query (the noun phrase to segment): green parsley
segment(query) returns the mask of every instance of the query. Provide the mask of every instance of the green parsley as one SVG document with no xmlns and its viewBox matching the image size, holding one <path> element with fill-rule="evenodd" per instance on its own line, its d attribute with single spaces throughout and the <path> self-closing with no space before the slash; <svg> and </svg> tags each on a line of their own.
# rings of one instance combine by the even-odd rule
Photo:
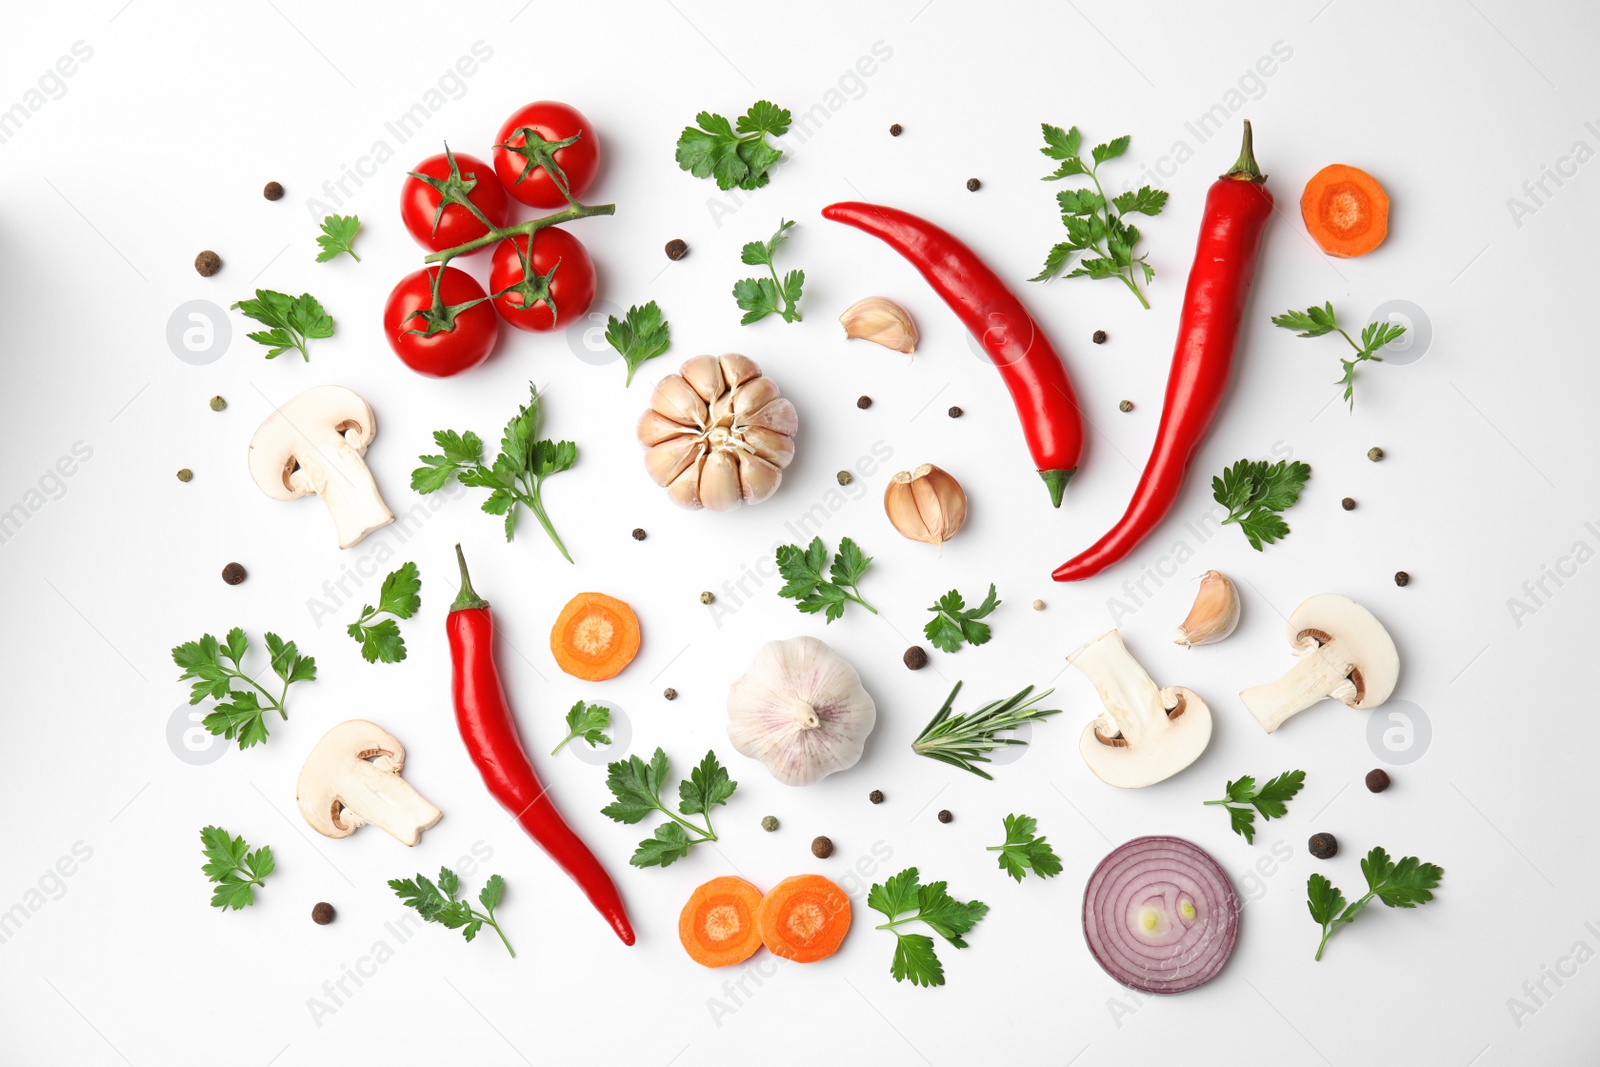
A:
<svg viewBox="0 0 1600 1067">
<path fill-rule="evenodd" d="M 1031 280 L 1044 282 L 1058 275 L 1077 253 L 1087 254 L 1066 277 L 1116 278 L 1124 282 L 1146 310 L 1150 307 L 1133 271 L 1137 266 L 1147 286 L 1155 275 L 1145 255 L 1133 256 L 1142 234 L 1124 220 L 1128 214 L 1159 215 L 1168 200 L 1168 193 L 1146 186 L 1107 199 L 1097 175 L 1098 165 L 1125 154 L 1132 139 L 1125 135 L 1091 149 L 1091 163 L 1080 157 L 1081 133 L 1075 126 L 1064 132 L 1060 127 L 1042 124 L 1045 144 L 1040 153 L 1060 162 L 1056 170 L 1043 180 L 1055 180 L 1078 175 L 1088 176 L 1094 187 L 1066 190 L 1057 193 L 1062 221 L 1068 232 L 1068 240 L 1051 247 L 1042 271 Z"/>
<path fill-rule="evenodd" d="M 1294 797 L 1302 788 L 1305 772 L 1300 769 L 1280 774 L 1258 787 L 1255 778 L 1248 775 L 1227 783 L 1225 798 L 1205 801 L 1205 805 L 1224 805 L 1229 814 L 1232 830 L 1244 837 L 1247 843 L 1253 843 L 1255 815 L 1259 811 L 1264 821 L 1283 817 L 1287 811 L 1286 802 Z"/>
<path fill-rule="evenodd" d="M 691 172 L 697 178 L 714 177 L 719 188 L 725 191 L 737 187 L 747 190 L 760 188 L 769 182 L 769 171 L 782 159 L 783 151 L 766 143 L 767 134 L 777 138 L 786 132 L 791 122 L 791 113 L 767 101 L 758 101 L 733 125 L 725 117 L 704 111 L 696 115 L 695 126 L 685 127 L 677 141 L 676 158 L 681 169 Z"/>
<path fill-rule="evenodd" d="M 986 779 L 992 779 L 991 775 L 973 764 L 991 762 L 986 754 L 1002 747 L 1027 744 L 1024 740 L 1013 737 L 1000 738 L 996 735 L 1059 713 L 1061 709 L 1041 709 L 1036 706 L 1054 692 L 1050 689 L 1032 696 L 1033 686 L 1028 686 L 1008 700 L 991 702 L 969 715 L 952 715 L 953 703 L 963 684 L 958 681 L 942 706 L 911 745 L 914 752 L 966 770 Z"/>
<path fill-rule="evenodd" d="M 569 470 L 576 463 L 577 451 L 574 442 L 538 439 L 541 416 L 540 396 L 530 384 L 531 398 L 505 426 L 500 452 L 491 465 L 483 464 L 483 442 L 474 432 L 436 431 L 433 437 L 443 454 L 418 457 L 426 465 L 411 472 L 411 488 L 423 495 L 442 489 L 454 475 L 462 485 L 493 490 L 481 507 L 484 512 L 504 516 L 506 540 L 513 540 L 519 502 L 529 509 L 566 560 L 573 562 L 543 507 L 541 492 L 546 477 Z"/>
<path fill-rule="evenodd" d="M 248 333 L 247 338 L 269 348 L 265 358 L 272 359 L 293 347 L 308 361 L 307 340 L 333 337 L 334 321 L 315 298 L 306 292 L 295 298 L 277 291 L 257 289 L 254 299 L 241 300 L 230 306 L 270 329 Z"/>
<path fill-rule="evenodd" d="M 1290 532 L 1290 527 L 1277 513 L 1286 510 L 1296 503 L 1311 472 L 1309 465 L 1301 462 L 1280 461 L 1276 464 L 1242 459 L 1211 480 L 1214 499 L 1230 512 L 1222 524 L 1238 524 L 1253 548 L 1261 552 L 1263 544 L 1275 543 Z"/>
<path fill-rule="evenodd" d="M 747 278 L 734 283 L 733 294 L 739 307 L 745 311 L 740 325 L 749 325 L 771 314 L 780 314 L 787 324 L 802 320 L 798 305 L 805 277 L 803 270 L 791 270 L 780 280 L 773 261 L 775 250 L 787 236 L 787 231 L 797 224 L 781 219 L 779 228 L 767 242 L 748 242 L 743 246 L 741 258 L 746 265 L 769 267 L 771 278 Z"/>
<path fill-rule="evenodd" d="M 321 224 L 322 234 L 317 237 L 317 242 L 321 249 L 316 258 L 316 262 L 325 262 L 335 259 L 341 254 L 348 254 L 359 263 L 360 258 L 353 250 L 353 242 L 361 226 L 358 216 L 340 216 L 332 213 L 326 217 Z"/>
<path fill-rule="evenodd" d="M 872 561 L 850 537 L 841 538 L 838 554 L 828 567 L 828 552 L 820 537 L 814 537 L 805 550 L 793 545 L 779 546 L 776 551 L 777 568 L 787 583 L 777 592 L 779 596 L 796 600 L 798 609 L 805 614 L 823 612 L 828 623 L 842 617 L 847 602 L 855 602 L 874 614 L 878 611 L 861 597 L 857 584 Z"/>
<path fill-rule="evenodd" d="M 1001 602 L 997 597 L 996 586 L 991 582 L 986 599 L 976 608 L 968 609 L 960 593 L 954 588 L 942 596 L 929 610 L 934 613 L 934 618 L 925 625 L 924 633 L 938 649 L 952 653 L 959 651 L 964 643 L 978 646 L 987 643 L 991 637 L 991 627 L 980 621 L 993 612 Z"/>
<path fill-rule="evenodd" d="M 393 663 L 406 659 L 407 651 L 396 620 L 411 618 L 420 607 L 420 580 L 416 563 L 408 561 L 385 577 L 380 589 L 379 604 L 375 607 L 365 604 L 358 619 L 347 626 L 347 634 L 360 643 L 363 657 L 368 663 L 377 662 Z M 392 617 L 376 620 L 377 615 L 387 615 Z"/>
<path fill-rule="evenodd" d="M 662 355 L 670 345 L 670 326 L 655 301 L 651 300 L 645 306 L 631 306 L 621 322 L 614 316 L 609 316 L 605 339 L 623 358 L 627 367 L 625 386 L 630 385 L 634 373 L 644 362 Z"/>
<path fill-rule="evenodd" d="M 667 866 L 685 856 L 693 845 L 718 839 L 712 827 L 710 813 L 713 807 L 725 804 L 738 787 L 710 750 L 687 780 L 680 781 L 678 812 L 673 812 L 662 802 L 661 795 L 670 771 L 668 759 L 658 746 L 648 765 L 636 755 L 608 765 L 607 785 L 617 799 L 601 812 L 618 823 L 635 824 L 657 810 L 671 820 L 658 826 L 653 837 L 641 842 L 629 862 L 636 867 Z M 705 823 L 704 828 L 679 816 L 703 815 Z M 697 836 L 690 839 L 689 830 Z"/>
<path fill-rule="evenodd" d="M 1357 353 L 1352 359 L 1340 359 L 1344 375 L 1334 384 L 1344 386 L 1343 397 L 1353 412 L 1353 392 L 1358 364 L 1365 361 L 1383 362 L 1383 357 L 1377 354 L 1378 350 L 1401 337 L 1407 331 L 1405 326 L 1389 322 L 1370 322 L 1362 331 L 1359 344 L 1338 324 L 1332 303 L 1328 302 L 1321 308 L 1313 306 L 1302 312 L 1292 310 L 1271 318 L 1273 324 L 1283 328 L 1299 331 L 1297 336 L 1304 338 L 1318 337 L 1337 331 Z"/>
<path fill-rule="evenodd" d="M 250 642 L 240 627 L 229 631 L 223 643 L 210 634 L 175 647 L 170 651 L 175 664 L 183 669 L 179 681 L 194 678 L 189 704 L 194 705 L 209 697 L 218 702 L 201 723 L 212 734 L 236 740 L 241 749 L 265 742 L 269 734 L 264 717 L 267 711 L 276 711 L 287 721 L 284 699 L 291 684 L 317 678 L 314 657 L 300 655 L 293 640 L 286 642 L 271 632 L 264 633 L 272 670 L 284 684 L 276 698 L 240 668 Z"/>
<path fill-rule="evenodd" d="M 1394 863 L 1383 848 L 1375 847 L 1360 863 L 1369 888 L 1367 893 L 1353 903 L 1347 904 L 1341 892 L 1321 874 L 1312 874 L 1308 880 L 1308 906 L 1312 919 L 1322 927 L 1323 935 L 1315 956 L 1318 962 L 1329 939 L 1341 926 L 1351 923 L 1375 896 L 1388 907 L 1413 908 L 1430 901 L 1442 878 L 1443 868 L 1430 863 L 1422 863 L 1417 857 L 1407 856 Z"/>
<path fill-rule="evenodd" d="M 503 895 L 505 883 L 499 874 L 490 875 L 480 893 L 478 899 L 484 910 L 480 912 L 472 907 L 470 901 L 457 899 L 460 888 L 460 878 L 450 867 L 442 867 L 436 884 L 420 873 L 413 879 L 391 879 L 387 883 L 405 905 L 416 910 L 424 921 L 438 923 L 450 929 L 461 929 L 466 941 L 471 942 L 485 924 L 491 927 L 499 936 L 511 957 L 515 959 L 515 952 L 495 918 L 495 911 Z"/>
<path fill-rule="evenodd" d="M 243 837 L 234 837 L 219 826 L 205 826 L 200 832 L 206 862 L 201 869 L 211 882 L 216 883 L 211 900 L 211 907 L 238 910 L 254 904 L 253 889 L 265 885 L 265 879 L 275 871 L 275 862 L 270 847 L 263 846 L 251 852 Z"/>
<path fill-rule="evenodd" d="M 868 906 L 886 916 L 890 921 L 875 928 L 894 932 L 898 939 L 890 971 L 897 982 L 909 979 L 916 985 L 925 987 L 945 985 L 943 967 L 936 954 L 933 940 L 925 934 L 904 934 L 898 927 L 919 920 L 957 949 L 968 947 L 964 937 L 988 912 L 988 906 L 980 901 L 962 902 L 950 896 L 943 880 L 920 886 L 918 868 L 911 867 L 870 888 Z"/>
<path fill-rule="evenodd" d="M 613 740 L 603 732 L 610 726 L 610 713 L 608 708 L 599 704 L 586 704 L 579 699 L 566 714 L 567 735 L 551 752 L 552 757 L 570 742 L 580 737 L 593 748 L 601 744 L 610 745 Z"/>
<path fill-rule="evenodd" d="M 999 846 L 988 846 L 987 851 L 999 851 L 999 867 L 1020 883 L 1024 880 L 1027 871 L 1032 870 L 1039 878 L 1048 878 L 1061 873 L 1062 863 L 1043 836 L 1035 836 L 1036 821 L 1032 816 L 1012 814 L 1004 818 L 1005 842 Z"/>
</svg>

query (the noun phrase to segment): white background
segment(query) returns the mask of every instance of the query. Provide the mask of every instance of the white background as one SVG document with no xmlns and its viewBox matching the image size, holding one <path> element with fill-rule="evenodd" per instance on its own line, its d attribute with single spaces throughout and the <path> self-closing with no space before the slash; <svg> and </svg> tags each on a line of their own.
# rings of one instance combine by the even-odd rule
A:
<svg viewBox="0 0 1600 1067">
<path fill-rule="evenodd" d="M 359 9 L 281 0 L 222 5 L 110 0 L 13 12 L 3 45 L 0 108 L 18 101 L 79 40 L 93 53 L 0 149 L 6 359 L 0 507 L 40 505 L 0 548 L 6 678 L 0 906 L 30 913 L 0 947 L 0 1056 L 7 1064 L 309 1064 L 456 1057 L 494 1063 L 966 1063 L 995 1054 L 1046 1063 L 1208 1062 L 1501 1064 L 1591 1062 L 1600 973 L 1576 963 L 1600 947 L 1590 682 L 1596 574 L 1594 283 L 1597 192 L 1592 163 L 1531 201 L 1521 186 L 1599 134 L 1594 11 L 1575 2 L 1181 4 L 973 6 L 942 0 L 784 8 L 675 0 L 610 14 L 520 1 Z M 616 202 L 617 216 L 574 225 L 598 262 L 604 302 L 661 302 L 676 343 L 624 391 L 621 365 L 586 365 L 565 336 L 505 336 L 489 364 L 454 381 L 423 380 L 395 361 L 379 331 L 383 297 L 421 258 L 395 211 L 403 172 L 442 143 L 482 156 L 506 114 L 538 97 L 574 102 L 599 128 L 607 161 L 591 198 Z M 499 657 L 531 751 L 547 752 L 579 695 L 625 708 L 636 753 L 663 745 L 680 771 L 713 746 L 741 783 L 715 820 L 723 840 L 665 871 L 627 866 L 639 830 L 605 820 L 602 767 L 536 757 L 565 814 L 616 876 L 640 937 L 627 949 L 483 790 L 452 724 L 443 625 L 458 538 L 503 630 Z M 496 434 L 532 379 L 548 390 L 549 431 L 579 442 L 580 466 L 550 483 L 547 505 L 579 563 L 567 566 L 532 524 L 509 546 L 464 490 L 401 543 L 387 532 L 341 554 L 318 502 L 270 503 L 245 475 L 245 444 L 271 405 L 319 382 L 355 387 L 380 414 L 369 463 L 395 511 L 418 504 L 407 475 L 438 427 Z M 1152 440 L 1205 188 L 1232 161 L 1246 115 L 1281 209 L 1268 231 L 1230 395 L 1172 518 L 1130 559 L 1098 580 L 1059 588 L 1048 573 L 1120 515 Z M 873 239 L 819 219 L 824 203 L 858 197 L 900 204 L 957 231 L 1020 291 L 1062 349 L 1093 429 L 1084 466 L 1060 512 L 1049 509 L 1000 381 L 913 269 Z M 1249 901 L 1235 958 L 1210 986 L 1169 1000 L 1132 997 L 1088 957 L 1078 919 L 1084 878 L 1113 844 L 1147 833 L 1179 833 L 1212 851 Z M 758 358 L 802 413 L 798 457 L 776 498 L 736 515 L 681 513 L 644 476 L 632 427 L 654 381 L 693 353 L 733 350 Z M 724 693 L 762 641 L 803 632 L 845 649 L 878 701 L 880 720 L 860 766 L 807 789 L 786 789 L 726 743 Z M 1366 716 L 1328 703 L 1266 737 L 1234 696 L 1289 666 L 1281 615 L 1321 591 L 1348 593 L 1386 621 L 1404 658 L 1397 702 L 1433 730 L 1424 755 L 1369 747 Z M 1041 119 L 1134 144 L 1106 174 L 1119 188 L 1162 160 L 1171 207 L 1144 228 L 1156 278 L 1148 313 L 1114 282 L 1025 283 L 1060 230 L 1037 134 Z M 1113 624 L 1113 597 L 1127 644 L 1160 683 L 1194 687 L 1217 715 L 1212 748 L 1180 778 L 1134 794 L 1101 785 L 1075 754 L 1094 693 L 1063 656 Z M 838 956 L 820 965 L 701 970 L 676 943 L 677 910 L 700 881 L 737 871 L 763 887 L 806 870 L 829 874 L 857 894 L 856 925 Z M 194 767 L 169 746 L 167 721 L 186 697 L 168 648 L 236 625 L 293 638 L 320 663 L 265 746 Z M 335 721 L 374 717 L 409 746 L 406 778 L 447 813 L 411 852 L 371 827 L 342 842 L 314 836 L 294 811 L 293 781 L 307 749 Z M 910 864 L 993 907 L 936 990 L 896 984 L 863 887 Z M 758 97 L 828 116 L 762 191 L 735 199 L 675 168 L 676 134 L 703 107 L 734 117 Z M 339 323 L 310 359 L 263 360 L 236 313 L 226 356 L 203 368 L 178 361 L 163 339 L 169 313 L 191 298 L 226 306 L 259 286 L 318 295 Z M 907 745 L 958 678 L 972 703 L 1050 684 L 1063 711 L 993 783 L 912 755 Z M 825 626 L 744 576 L 819 502 L 829 543 L 851 534 L 876 558 L 862 590 L 884 611 Z M 519 957 L 431 926 L 401 945 L 384 926 L 405 913 L 383 883 L 476 851 L 511 887 L 501 915 Z M 1363 369 L 1354 414 L 1333 403 L 1340 341 L 1298 339 L 1267 324 L 1271 313 L 1330 299 L 1350 323 L 1392 298 L 1424 308 L 1435 338 L 1420 362 Z M 1209 508 L 1208 477 L 1235 459 L 1287 449 L 1316 468 L 1285 541 L 1258 555 L 1232 529 L 1202 542 L 1182 528 Z M 1303 885 L 1314 868 L 1352 892 L 1371 845 L 1443 865 L 1438 900 L 1414 913 L 1373 907 L 1316 962 Z M 1336 160 L 1369 168 L 1394 198 L 1390 238 L 1373 256 L 1330 261 L 1309 242 L 1294 206 L 1306 178 Z M 545 635 L 561 604 L 585 588 L 627 597 L 643 620 L 643 653 L 615 682 L 587 686 L 556 670 Z M 378 587 L 369 576 L 333 605 L 322 584 L 407 560 L 421 565 L 424 598 L 401 666 L 368 666 L 341 629 Z M 973 497 L 969 527 L 941 552 L 897 538 L 877 503 L 888 474 L 931 460 L 957 474 Z M 801 220 L 780 260 L 807 269 L 804 323 L 737 326 L 738 246 L 769 234 L 781 216 Z M 275 849 L 280 869 L 247 912 L 210 910 L 196 831 L 211 821 Z M 994 641 L 908 673 L 898 659 L 945 588 L 977 594 L 999 585 Z M 1247 846 L 1205 801 L 1231 777 L 1308 771 L 1291 813 Z M 1167 640 L 1206 567 L 1236 576 L 1245 621 L 1226 644 L 1186 653 Z M 359 262 L 313 263 L 316 199 L 382 140 L 395 152 L 336 205 L 363 218 Z M 986 852 L 1007 812 L 1033 813 L 1067 864 L 1062 877 L 1014 885 Z M 841 336 L 838 310 L 874 291 L 902 300 L 924 332 L 914 361 Z M 406 145 L 385 130 L 480 41 L 493 50 Z M 1518 624 L 1507 602 L 1582 543 L 1577 561 Z M 891 456 L 836 505 L 834 476 L 876 446 Z M 1343 851 L 1319 865 L 1304 850 L 1310 832 L 1337 833 Z M 359 965 L 372 975 L 334 1006 L 322 987 Z M 1226 130 L 1203 142 L 1185 125 L 1220 103 Z M 93 453 L 60 482 L 45 476 L 79 441 Z M 866 79 L 849 74 L 878 41 L 892 53 Z M 1359 780 L 1388 763 L 1395 786 L 1372 796 Z M 209 280 L 190 266 L 203 247 L 226 262 Z M 318 899 L 339 908 L 334 926 L 308 921 Z M 238 588 L 217 578 L 230 559 L 251 572 Z M 660 251 L 675 236 L 693 251 L 674 265 Z M 830 861 L 808 854 L 817 833 L 837 843 Z M 50 876 L 76 843 L 92 857 Z"/>
</svg>

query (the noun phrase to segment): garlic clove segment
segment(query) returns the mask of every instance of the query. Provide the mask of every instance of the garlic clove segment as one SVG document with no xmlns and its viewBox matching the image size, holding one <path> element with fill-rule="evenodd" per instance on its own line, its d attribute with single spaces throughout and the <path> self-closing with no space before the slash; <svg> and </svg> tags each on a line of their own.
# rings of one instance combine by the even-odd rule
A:
<svg viewBox="0 0 1600 1067">
<path fill-rule="evenodd" d="M 901 471 L 894 475 L 885 491 L 884 504 L 887 516 L 896 530 L 909 539 L 937 545 L 949 540 L 963 527 L 967 513 L 967 499 L 959 483 L 947 472 L 931 464 L 924 464 L 911 471 Z"/>
<path fill-rule="evenodd" d="M 729 451 L 717 450 L 708 456 L 700 473 L 699 497 L 701 505 L 710 510 L 719 512 L 733 510 L 743 502 L 743 494 L 740 483 L 737 461 Z"/>
<path fill-rule="evenodd" d="M 847 337 L 865 339 L 893 350 L 908 354 L 914 353 L 919 337 L 917 329 L 905 309 L 893 301 L 880 296 L 873 296 L 858 301 L 845 310 L 839 318 Z"/>
<path fill-rule="evenodd" d="M 1216 643 L 1231 635 L 1238 623 L 1240 614 L 1240 599 L 1236 586 L 1227 576 L 1216 570 L 1209 570 L 1203 578 L 1195 600 L 1186 618 L 1174 633 L 1174 643 L 1187 647 Z"/>
<path fill-rule="evenodd" d="M 826 644 L 808 635 L 764 644 L 745 674 L 731 685 L 728 697 L 728 737 L 741 754 L 760 760 L 778 781 L 795 786 L 805 785 L 857 764 L 876 721 L 876 707 L 854 668 Z"/>
</svg>

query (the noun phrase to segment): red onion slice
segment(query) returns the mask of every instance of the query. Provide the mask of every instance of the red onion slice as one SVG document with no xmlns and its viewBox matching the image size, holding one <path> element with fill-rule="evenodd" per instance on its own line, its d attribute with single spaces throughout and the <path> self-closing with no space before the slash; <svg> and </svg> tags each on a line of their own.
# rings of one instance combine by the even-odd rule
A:
<svg viewBox="0 0 1600 1067">
<path fill-rule="evenodd" d="M 1146 836 L 1129 841 L 1106 856 L 1091 875 L 1084 894 L 1083 921 L 1086 940 L 1094 957 L 1111 977 L 1137 991 L 1154 994 L 1183 993 L 1206 983 L 1217 975 L 1229 959 L 1237 941 L 1240 905 L 1230 878 L 1207 852 L 1185 839 L 1168 836 Z"/>
</svg>

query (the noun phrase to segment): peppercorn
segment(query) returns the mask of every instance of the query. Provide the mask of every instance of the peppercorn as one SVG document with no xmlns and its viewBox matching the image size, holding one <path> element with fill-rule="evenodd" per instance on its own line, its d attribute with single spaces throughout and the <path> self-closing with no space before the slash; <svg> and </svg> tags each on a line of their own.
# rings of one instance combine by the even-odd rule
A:
<svg viewBox="0 0 1600 1067">
<path fill-rule="evenodd" d="M 284 194 L 284 188 L 278 181 L 270 181 L 264 186 L 263 195 L 268 201 L 276 201 L 282 198 Z"/>
<path fill-rule="evenodd" d="M 646 531 L 642 528 L 634 528 L 631 535 L 634 540 L 638 541 L 642 541 L 646 539 L 647 535 Z"/>
<path fill-rule="evenodd" d="M 970 191 L 974 192 L 979 190 L 981 186 L 981 182 L 976 178 L 969 178 L 966 183 L 966 188 Z"/>
<path fill-rule="evenodd" d="M 1388 774 L 1384 769 L 1374 769 L 1365 776 L 1365 783 L 1370 792 L 1380 793 L 1387 789 L 1392 783 Z"/>
<path fill-rule="evenodd" d="M 1032 606 L 1035 611 L 1042 611 L 1045 607 L 1045 602 L 1041 599 L 1036 599 L 1032 602 Z"/>
<path fill-rule="evenodd" d="M 663 698 L 668 701 L 672 701 L 677 698 L 678 694 L 675 688 L 667 687 L 663 692 Z"/>
<path fill-rule="evenodd" d="M 1367 456 L 1371 462 L 1376 462 L 1381 461 L 1384 457 L 1384 450 L 1380 447 L 1374 447 L 1368 450 Z"/>
<path fill-rule="evenodd" d="M 813 841 L 811 845 L 812 854 L 818 858 L 826 859 L 834 852 L 834 846 L 830 839 L 826 836 L 817 836 Z"/>
<path fill-rule="evenodd" d="M 1097 344 L 1104 344 L 1107 340 L 1108 335 L 1105 330 L 1095 330 L 1092 336 L 1093 343 Z"/>
<path fill-rule="evenodd" d="M 928 662 L 927 653 L 919 646 L 910 646 L 903 655 L 903 662 L 907 668 L 914 671 L 922 669 Z"/>
<path fill-rule="evenodd" d="M 235 586 L 242 583 L 246 577 L 246 570 L 242 565 L 236 562 L 229 562 L 222 570 L 221 575 L 226 584 Z"/>
<path fill-rule="evenodd" d="M 873 402 L 871 396 L 862 395 L 857 399 L 856 406 L 860 409 L 864 410 L 871 407 Z"/>
<path fill-rule="evenodd" d="M 842 470 L 837 473 L 836 478 L 839 485 L 846 486 L 852 483 L 853 479 L 851 473 L 847 470 Z"/>
<path fill-rule="evenodd" d="M 215 274 L 221 269 L 222 260 L 214 251 L 206 250 L 198 254 L 194 262 L 195 269 L 201 276 L 209 277 Z"/>
<path fill-rule="evenodd" d="M 665 253 L 669 260 L 676 261 L 680 260 L 687 255 L 689 248 L 686 242 L 680 239 L 671 239 L 665 246 Z"/>
<path fill-rule="evenodd" d="M 191 470 L 187 468 L 183 468 L 178 471 L 176 476 L 179 481 L 186 483 L 192 480 L 193 474 Z"/>
<path fill-rule="evenodd" d="M 1311 836 L 1308 843 L 1309 851 L 1317 859 L 1329 859 L 1335 856 L 1338 850 L 1338 842 L 1333 835 L 1325 833 L 1318 833 Z"/>
<path fill-rule="evenodd" d="M 710 591 L 703 591 L 699 598 L 701 603 L 708 605 L 715 601 L 715 595 Z"/>
<path fill-rule="evenodd" d="M 938 812 L 937 818 L 940 823 L 949 824 L 953 819 L 953 814 L 947 809 L 943 809 Z"/>
<path fill-rule="evenodd" d="M 897 137 L 901 135 L 903 131 L 903 127 L 899 123 L 894 123 L 889 128 L 889 132 L 892 137 Z"/>
<path fill-rule="evenodd" d="M 209 401 L 209 405 L 210 409 L 216 412 L 222 411 L 228 406 L 226 401 L 221 395 L 215 395 Z"/>
<path fill-rule="evenodd" d="M 763 817 L 760 824 L 764 831 L 769 832 L 773 832 L 777 830 L 779 826 L 779 820 L 774 816 L 768 815 Z"/>
<path fill-rule="evenodd" d="M 1406 586 L 1410 579 L 1409 573 L 1402 570 L 1395 573 L 1394 580 L 1396 585 L 1402 587 Z"/>
<path fill-rule="evenodd" d="M 1341 506 L 1344 510 L 1349 511 L 1354 510 L 1356 506 L 1356 501 L 1350 497 L 1344 497 L 1341 502 Z"/>
<path fill-rule="evenodd" d="M 1133 401 L 1124 399 L 1125 400 L 1120 401 L 1118 407 L 1121 412 L 1126 413 L 1131 412 L 1134 408 Z"/>
<path fill-rule="evenodd" d="M 953 419 L 962 417 L 964 413 L 962 409 L 958 406 L 953 406 L 949 408 L 947 413 L 949 417 Z"/>
<path fill-rule="evenodd" d="M 884 793 L 880 790 L 874 789 L 869 794 L 869 801 L 873 804 L 881 804 L 884 799 Z"/>
<path fill-rule="evenodd" d="M 328 902 L 320 902 L 314 905 L 311 915 L 314 922 L 319 925 L 327 925 L 335 919 L 335 909 Z"/>
</svg>

